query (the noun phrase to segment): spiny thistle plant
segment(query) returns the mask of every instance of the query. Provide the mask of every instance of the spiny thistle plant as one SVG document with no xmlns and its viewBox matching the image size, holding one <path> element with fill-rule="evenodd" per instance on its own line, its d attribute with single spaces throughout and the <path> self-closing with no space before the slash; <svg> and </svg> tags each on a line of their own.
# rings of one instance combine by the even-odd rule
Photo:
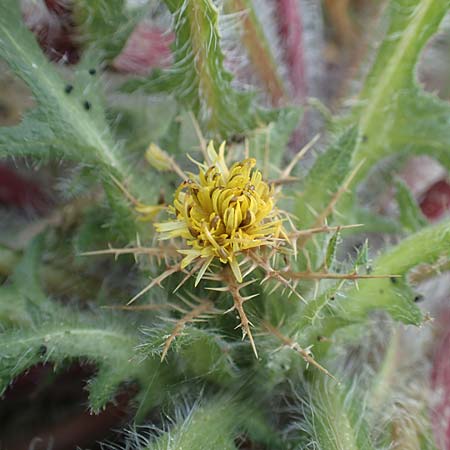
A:
<svg viewBox="0 0 450 450">
<path fill-rule="evenodd" d="M 0 390 L 6 403 L 21 376 L 41 366 L 59 370 L 75 363 L 96 367 L 86 383 L 90 413 L 100 414 L 125 397 L 127 417 L 123 432 L 103 448 L 205 450 L 316 448 L 326 450 L 407 448 L 436 449 L 429 417 L 429 405 L 421 387 L 426 373 L 410 359 L 398 368 L 405 326 L 418 335 L 431 324 L 429 313 L 418 306 L 420 283 L 450 268 L 450 225 L 447 218 L 430 225 L 404 182 L 388 177 L 411 155 L 428 154 L 449 170 L 450 105 L 418 87 L 414 74 L 423 47 L 437 31 L 450 6 L 447 0 L 389 0 L 379 22 L 386 30 L 353 106 L 335 117 L 317 100 L 308 101 L 297 88 L 295 56 L 282 57 L 290 43 L 276 40 L 272 33 L 285 10 L 273 11 L 265 1 L 166 0 L 158 4 L 74 0 L 58 10 L 79 35 L 77 61 L 52 63 L 37 43 L 26 17 L 31 4 L 5 0 L 0 3 L 0 55 L 6 67 L 29 86 L 35 103 L 15 125 L 0 128 L 0 156 L 7 162 L 36 167 L 56 201 L 45 213 L 26 219 L 12 213 L 2 217 L 0 268 L 4 281 L 0 288 Z M 142 17 L 163 36 L 173 35 L 168 59 L 140 75 L 117 75 L 127 59 L 126 52 Z M 398 215 L 382 216 L 373 206 L 384 193 L 394 191 Z M 24 425 L 10 418 L 0 439 L 11 443 Z M 321 134 L 313 137 L 313 106 L 323 114 Z M 370 245 L 372 233 L 383 237 L 383 244 Z"/>
<path fill-rule="evenodd" d="M 148 248 L 142 247 L 88 252 L 84 255 L 116 254 L 150 255 L 166 262 L 166 269 L 129 301 L 128 306 L 157 284 L 175 273 L 181 272 L 185 275 L 173 292 L 177 292 L 188 279 L 195 274 L 194 288 L 204 279 L 216 282 L 205 289 L 222 292 L 230 292 L 234 305 L 225 312 L 238 311 L 243 337 L 248 335 L 254 354 L 259 357 L 251 331 L 252 324 L 247 317 L 243 306 L 244 302 L 258 296 L 258 292 L 244 297 L 240 291 L 258 281 L 258 277 L 253 275 L 259 271 L 260 285 L 269 280 L 275 281 L 274 289 L 280 287 L 290 295 L 294 293 L 301 301 L 308 303 L 296 289 L 300 281 L 314 280 L 316 284 L 322 279 L 351 280 L 388 277 L 395 279 L 393 275 L 379 275 L 357 274 L 358 261 L 350 274 L 331 273 L 329 269 L 341 228 L 354 228 L 353 225 L 332 227 L 320 225 L 328 213 L 316 219 L 316 227 L 309 229 L 297 230 L 291 220 L 291 232 L 284 231 L 282 214 L 288 222 L 289 215 L 278 210 L 275 204 L 275 194 L 280 194 L 280 185 L 289 178 L 290 172 L 295 164 L 310 146 L 303 148 L 274 184 L 264 181 L 261 172 L 255 168 L 256 159 L 247 157 L 242 161 L 233 163 L 229 169 L 225 156 L 225 141 L 216 153 L 212 140 L 207 147 L 202 146 L 206 161 L 202 164 L 195 162 L 199 170 L 198 175 L 184 175 L 169 155 L 154 145 L 147 150 L 147 159 L 157 169 L 174 169 L 184 179 L 174 193 L 174 203 L 166 208 L 175 219 L 155 224 L 158 240 L 171 240 L 169 247 Z M 308 258 L 306 271 L 296 271 L 297 243 L 303 237 L 302 250 L 305 245 L 305 238 L 314 234 L 335 232 L 327 246 L 326 255 L 318 271 L 314 271 Z M 180 319 L 165 342 L 161 359 L 164 359 L 171 343 L 187 322 L 191 322 L 209 312 L 222 313 L 206 298 Z M 135 201 L 137 211 L 143 214 L 145 219 L 153 219 L 155 211 L 162 207 L 142 205 Z M 344 188 L 332 197 L 325 211 L 332 210 Z M 301 350 L 304 359 L 329 373 L 315 362 L 308 351 Z M 265 328 L 281 339 L 286 339 L 266 323 Z M 367 263 L 367 255 L 363 254 L 362 259 Z M 252 274 L 252 279 L 244 282 Z"/>
</svg>

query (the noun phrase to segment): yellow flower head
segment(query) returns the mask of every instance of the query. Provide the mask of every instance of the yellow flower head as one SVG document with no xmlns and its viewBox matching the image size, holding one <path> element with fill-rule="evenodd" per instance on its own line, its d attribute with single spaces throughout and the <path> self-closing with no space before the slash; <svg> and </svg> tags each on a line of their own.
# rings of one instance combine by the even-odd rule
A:
<svg viewBox="0 0 450 450">
<path fill-rule="evenodd" d="M 198 258 L 205 258 L 197 278 L 197 284 L 212 261 L 216 259 L 229 264 L 237 281 L 243 281 L 236 255 L 248 249 L 274 244 L 283 235 L 282 222 L 274 205 L 273 190 L 262 178 L 261 172 L 255 168 L 256 160 L 251 158 L 235 163 L 228 169 L 224 156 L 225 143 L 221 144 L 218 155 L 211 142 L 208 147 L 208 161 L 204 164 L 199 164 L 199 174 L 189 174 L 189 178 L 182 183 L 175 192 L 175 199 L 170 211 L 176 216 L 176 220 L 154 225 L 163 239 L 182 237 L 190 248 L 179 250 L 185 256 L 182 262 L 183 268 Z"/>
</svg>

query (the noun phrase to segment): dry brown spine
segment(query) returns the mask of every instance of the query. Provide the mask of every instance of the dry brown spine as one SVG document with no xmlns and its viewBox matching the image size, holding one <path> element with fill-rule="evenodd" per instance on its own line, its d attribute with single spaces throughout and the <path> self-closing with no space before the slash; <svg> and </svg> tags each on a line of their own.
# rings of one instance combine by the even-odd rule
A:
<svg viewBox="0 0 450 450">
<path fill-rule="evenodd" d="M 331 378 L 339 384 L 341 383 L 325 368 L 321 365 L 312 357 L 311 352 L 307 349 L 302 348 L 298 343 L 284 335 L 279 331 L 279 329 L 264 321 L 263 325 L 266 330 L 281 341 L 283 345 L 293 350 L 301 356 L 307 364 L 310 364 L 314 366 Z"/>
<path fill-rule="evenodd" d="M 161 356 L 161 361 L 164 360 L 171 345 L 175 338 L 180 335 L 181 332 L 187 323 L 191 322 L 195 322 L 201 320 L 201 316 L 208 312 L 212 311 L 214 307 L 213 303 L 209 300 L 203 299 L 205 300 L 201 300 L 199 304 L 195 305 L 192 304 L 186 300 L 183 300 L 193 309 L 187 312 L 180 308 L 179 310 L 185 314 L 181 319 L 177 320 L 174 328 L 168 338 L 166 339 Z"/>
</svg>

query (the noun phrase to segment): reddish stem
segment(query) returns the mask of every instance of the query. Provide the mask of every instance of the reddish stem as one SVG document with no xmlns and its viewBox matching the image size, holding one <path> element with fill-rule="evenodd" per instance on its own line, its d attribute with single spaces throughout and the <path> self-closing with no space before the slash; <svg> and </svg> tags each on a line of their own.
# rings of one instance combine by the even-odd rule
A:
<svg viewBox="0 0 450 450">
<path fill-rule="evenodd" d="M 306 74 L 304 56 L 303 33 L 304 33 L 302 21 L 299 13 L 297 0 L 276 0 L 277 8 L 277 17 L 279 34 L 283 40 L 284 44 L 284 58 L 288 67 L 289 79 L 293 89 L 293 96 L 302 104 L 307 97 Z"/>
</svg>

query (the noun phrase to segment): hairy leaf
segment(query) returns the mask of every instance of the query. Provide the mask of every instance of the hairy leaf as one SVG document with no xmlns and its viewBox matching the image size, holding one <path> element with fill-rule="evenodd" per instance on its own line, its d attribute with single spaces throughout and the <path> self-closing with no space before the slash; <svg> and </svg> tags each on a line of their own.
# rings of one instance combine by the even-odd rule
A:
<svg viewBox="0 0 450 450">
<path fill-rule="evenodd" d="M 362 180 L 376 163 L 381 159 L 396 153 L 426 153 L 440 160 L 446 167 L 450 169 L 450 154 L 448 150 L 448 142 L 450 138 L 450 105 L 432 95 L 424 92 L 417 85 L 414 70 L 421 51 L 429 39 L 436 31 L 450 6 L 449 0 L 391 0 L 389 7 L 389 25 L 385 38 L 378 51 L 377 56 L 360 96 L 360 101 L 354 112 L 354 117 L 359 120 L 360 139 L 353 160 L 354 166 L 364 159 L 365 163 L 357 177 L 358 181 Z"/>
<path fill-rule="evenodd" d="M 30 325 L 37 320 L 47 317 L 51 314 L 52 308 L 52 304 L 42 289 L 39 279 L 38 270 L 43 247 L 43 236 L 38 236 L 29 246 L 26 250 L 24 255 L 18 263 L 8 281 L 0 287 L 0 324 L 3 328 L 15 325 Z"/>
<path fill-rule="evenodd" d="M 354 267 L 356 271 L 357 270 L 363 265 L 366 271 L 366 272 L 370 272 L 370 268 L 369 263 L 370 263 L 369 252 L 369 246 L 368 239 L 366 239 L 362 245 L 358 250 L 355 260 L 353 264 Z"/>
<path fill-rule="evenodd" d="M 368 426 L 364 419 L 364 403 L 359 399 L 354 387 L 345 385 L 337 386 L 334 381 L 326 380 L 322 377 L 317 377 L 310 386 L 306 402 L 299 393 L 299 400 L 301 404 L 299 408 L 299 415 L 304 415 L 305 422 L 298 427 L 305 430 L 309 439 L 305 438 L 300 439 L 305 448 L 316 448 L 325 450 L 371 450 L 376 449 L 370 439 Z"/>
<path fill-rule="evenodd" d="M 113 397 L 121 383 L 142 378 L 144 373 L 152 373 L 149 361 L 141 364 L 135 349 L 139 342 L 137 336 L 130 333 L 111 323 L 99 321 L 98 317 L 67 311 L 48 320 L 41 319 L 31 327 L 6 331 L 0 335 L 1 356 L 0 361 L 0 392 L 4 391 L 9 384 L 20 374 L 34 365 L 45 362 L 49 362 L 57 366 L 70 360 L 77 359 L 93 363 L 97 366 L 98 372 L 88 385 L 91 410 L 99 412 Z"/>
<path fill-rule="evenodd" d="M 88 67 L 80 66 L 81 72 L 73 84 L 66 83 L 44 56 L 31 32 L 26 28 L 21 18 L 18 1 L 13 0 L 4 0 L 0 4 L 0 57 L 4 58 L 13 70 L 31 89 L 38 104 L 37 108 L 26 114 L 20 125 L 10 128 L 2 128 L 0 134 L 0 157 L 27 155 L 37 157 L 62 156 L 89 164 L 97 161 L 124 176 L 124 167 L 117 148 L 114 144 L 105 119 L 101 103 L 98 99 L 98 80 L 88 73 Z"/>
<path fill-rule="evenodd" d="M 295 213 L 302 228 L 307 228 L 313 226 L 317 220 L 317 216 L 321 214 L 330 203 L 332 199 L 344 182 L 349 173 L 350 163 L 356 142 L 357 132 L 356 128 L 351 128 L 343 133 L 335 143 L 331 145 L 327 151 L 319 156 L 311 169 L 305 178 L 301 194 L 297 200 L 295 206 Z"/>
<path fill-rule="evenodd" d="M 185 414 L 179 413 L 178 419 L 168 432 L 163 434 L 154 441 L 145 446 L 140 450 L 175 450 L 179 449 L 190 450 L 208 450 L 212 449 L 231 450 L 236 450 L 236 446 L 234 442 L 234 432 L 240 423 L 239 416 L 237 408 L 229 401 L 219 398 L 210 401 L 204 404 L 196 404 Z"/>
<path fill-rule="evenodd" d="M 219 12 L 212 0 L 166 0 L 166 4 L 173 16 L 176 39 L 173 47 L 175 63 L 169 69 L 155 72 L 147 79 L 129 81 L 124 86 L 124 91 L 131 92 L 141 88 L 148 93 L 158 93 L 165 92 L 173 94 L 180 103 L 195 114 L 203 129 L 214 135 L 228 136 L 254 128 L 265 121 L 259 119 L 251 106 L 252 95 L 246 92 L 236 90 L 231 84 L 232 76 L 224 67 L 224 55 L 221 48 L 218 24 Z"/>
<path fill-rule="evenodd" d="M 373 275 L 393 275 L 393 277 L 370 280 L 359 281 L 359 289 L 354 289 L 346 294 L 345 306 L 342 310 L 344 317 L 353 318 L 364 317 L 369 311 L 377 309 L 384 309 L 396 320 L 408 324 L 420 325 L 423 321 L 423 314 L 414 301 L 415 294 L 408 286 L 405 280 L 405 276 L 412 269 L 420 264 L 432 264 L 442 258 L 450 259 L 450 225 L 448 221 L 432 226 L 426 227 L 405 239 L 391 249 L 388 250 L 374 260 Z"/>
<path fill-rule="evenodd" d="M 200 376 L 210 381 L 223 385 L 229 385 L 232 381 L 235 374 L 233 368 L 233 362 L 230 355 L 230 345 L 218 334 L 211 330 L 202 329 L 191 326 L 185 326 L 179 333 L 171 344 L 167 357 L 171 363 L 176 360 L 182 363 L 187 373 L 196 377 Z M 146 337 L 145 342 L 140 347 L 143 354 L 160 357 L 168 338 L 173 331 L 176 325 L 176 321 L 172 326 L 166 327 L 147 329 L 145 327 L 143 331 Z"/>
<path fill-rule="evenodd" d="M 363 322 L 371 311 L 384 310 L 395 320 L 406 324 L 421 325 L 424 320 L 423 312 L 414 302 L 416 294 L 407 283 L 406 276 L 410 270 L 422 263 L 431 264 L 443 258 L 450 259 L 450 225 L 448 221 L 437 225 L 426 227 L 407 238 L 375 259 L 373 265 L 372 275 L 392 275 L 394 276 L 375 279 L 359 280 L 358 285 L 350 288 L 331 288 L 311 301 L 298 314 L 292 314 L 289 320 L 292 332 L 300 332 L 300 343 L 305 346 L 317 341 L 317 337 L 324 336 L 330 338 L 336 330 L 353 323 Z M 317 343 L 315 353 L 319 354 L 329 348 L 329 341 Z"/>
<path fill-rule="evenodd" d="M 128 173 L 127 165 L 124 161 L 120 146 L 115 144 L 105 118 L 99 86 L 99 78 L 90 72 L 93 62 L 98 61 L 87 51 L 83 60 L 77 67 L 74 81 L 70 83 L 64 82 L 53 65 L 49 63 L 39 47 L 33 35 L 25 26 L 20 15 L 19 4 L 13 0 L 6 0 L 0 4 L 0 56 L 6 60 L 14 72 L 26 82 L 31 89 L 38 105 L 35 109 L 25 115 L 20 125 L 13 127 L 0 128 L 0 157 L 31 156 L 36 160 L 51 157 L 64 157 L 83 164 L 91 169 L 95 167 L 96 175 L 103 183 L 112 212 L 108 226 L 114 228 L 118 236 L 123 238 L 135 233 L 136 228 L 129 207 L 125 204 L 123 192 L 119 192 L 111 176 L 123 180 Z M 135 186 L 139 180 L 133 180 L 133 186 L 128 186 L 132 192 L 137 190 Z"/>
<path fill-rule="evenodd" d="M 401 179 L 397 179 L 395 184 L 396 186 L 396 198 L 399 209 L 399 221 L 406 232 L 415 232 L 427 225 L 427 220 L 421 211 L 419 206 L 405 183 Z"/>
<path fill-rule="evenodd" d="M 81 29 L 84 43 L 93 45 L 97 49 L 101 49 L 106 59 L 111 59 L 121 51 L 129 35 L 140 18 L 142 14 L 142 9 L 136 7 L 134 11 L 130 11 L 124 0 L 77 0 L 74 4 L 74 19 Z"/>
<path fill-rule="evenodd" d="M 49 362 L 57 366 L 74 359 L 85 361 L 95 364 L 98 370 L 94 378 L 88 383 L 90 407 L 94 412 L 98 412 L 110 401 L 121 384 L 127 381 L 137 380 L 142 382 L 150 374 L 157 373 L 159 363 L 154 359 L 148 359 L 144 364 L 137 350 L 140 337 L 103 313 L 101 319 L 94 314 L 77 312 L 49 299 L 41 288 L 38 275 L 44 237 L 38 237 L 31 244 L 11 277 L 11 283 L 0 288 L 0 323 L 4 329 L 0 336 L 0 394 L 19 375 L 34 365 Z"/>
<path fill-rule="evenodd" d="M 328 242 L 326 250 L 325 255 L 324 265 L 325 269 L 329 270 L 332 268 L 335 261 L 337 248 L 338 244 L 340 241 L 340 231 L 338 228 L 337 230 L 331 237 Z"/>
</svg>

